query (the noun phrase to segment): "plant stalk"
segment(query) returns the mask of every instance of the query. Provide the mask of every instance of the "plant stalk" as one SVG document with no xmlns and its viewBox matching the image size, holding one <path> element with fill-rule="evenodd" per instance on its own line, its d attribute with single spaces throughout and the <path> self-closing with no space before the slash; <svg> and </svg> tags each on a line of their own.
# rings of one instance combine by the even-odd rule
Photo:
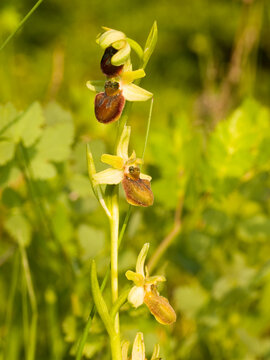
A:
<svg viewBox="0 0 270 360">
<path fill-rule="evenodd" d="M 111 243 L 111 280 L 112 298 L 112 302 L 115 303 L 118 298 L 118 247 L 119 225 L 119 217 L 118 194 L 118 186 L 115 186 L 111 195 L 111 216 L 110 221 Z M 114 327 L 117 334 L 120 332 L 119 325 L 119 315 L 117 312 L 115 319 Z"/>
</svg>

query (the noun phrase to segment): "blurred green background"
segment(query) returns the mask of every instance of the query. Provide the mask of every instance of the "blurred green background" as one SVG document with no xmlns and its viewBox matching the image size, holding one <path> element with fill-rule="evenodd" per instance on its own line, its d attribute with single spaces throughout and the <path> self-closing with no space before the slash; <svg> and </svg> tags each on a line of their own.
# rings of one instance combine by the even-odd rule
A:
<svg viewBox="0 0 270 360">
<path fill-rule="evenodd" d="M 106 218 L 91 192 L 86 170 L 85 145 L 90 139 L 98 170 L 102 169 L 99 160 L 102 152 L 112 152 L 116 124 L 104 126 L 95 120 L 93 107 L 94 95 L 84 86 L 87 80 L 104 79 L 99 67 L 102 51 L 94 41 L 102 26 L 120 29 L 143 46 L 153 22 L 157 20 L 159 35 L 156 49 L 146 69 L 147 76 L 140 85 L 155 94 L 150 136 L 145 158 L 145 171 L 153 177 L 154 206 L 146 209 L 134 208 L 120 252 L 120 285 L 126 285 L 125 270 L 134 268 L 137 255 L 145 242 L 151 242 L 150 258 L 163 240 L 169 238 L 170 247 L 157 264 L 155 273 L 166 275 L 167 281 L 160 292 L 169 298 L 179 317 L 175 326 L 165 327 L 157 324 L 144 305 L 136 310 L 125 305 L 121 314 L 122 333 L 125 338 L 133 340 L 137 330 L 144 333 L 148 358 L 156 342 L 160 342 L 162 359 L 270 360 L 270 175 L 270 40 L 270 2 L 261 0 L 245 0 L 97 1 L 45 0 L 0 54 L 0 341 L 0 358 L 4 360 L 31 359 L 32 345 L 36 343 L 36 359 L 74 359 L 77 341 L 81 335 L 92 303 L 90 287 L 90 259 L 97 258 L 100 279 L 104 276 L 109 262 L 108 226 Z M 0 0 L 0 45 L 35 3 L 29 0 Z M 85 359 L 109 359 L 108 340 L 101 322 L 96 317 L 84 351 Z M 131 146 L 139 156 L 143 148 L 149 103 L 133 104 L 129 122 L 132 126 Z M 128 208 L 123 195 L 121 201 L 121 223 Z"/>
</svg>

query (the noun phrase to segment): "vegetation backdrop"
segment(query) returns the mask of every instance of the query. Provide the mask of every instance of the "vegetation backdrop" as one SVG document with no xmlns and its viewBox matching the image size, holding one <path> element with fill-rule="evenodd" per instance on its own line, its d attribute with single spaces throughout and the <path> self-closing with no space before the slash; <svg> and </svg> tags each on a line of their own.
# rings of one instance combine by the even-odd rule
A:
<svg viewBox="0 0 270 360">
<path fill-rule="evenodd" d="M 144 307 L 135 310 L 125 305 L 122 315 L 122 332 L 131 341 L 138 329 L 144 333 L 147 348 L 150 352 L 156 342 L 160 342 L 162 358 L 169 360 L 270 360 L 270 172 L 270 44 L 269 40 L 270 3 L 262 0 L 197 0 L 77 1 L 45 0 L 0 53 L 0 358 L 4 360 L 24 360 L 35 338 L 37 360 L 74 359 L 77 342 L 81 335 L 92 303 L 90 287 L 90 260 L 95 257 L 99 265 L 98 274 L 103 277 L 109 262 L 108 223 L 92 193 L 87 174 L 85 152 L 86 143 L 90 140 L 97 164 L 103 152 L 111 153 L 114 139 L 109 135 L 116 125 L 103 126 L 94 119 L 94 95 L 85 86 L 87 79 L 101 79 L 99 61 L 102 53 L 94 40 L 102 25 L 120 30 L 143 45 L 154 20 L 157 20 L 159 35 L 156 49 L 147 67 L 143 87 L 154 93 L 154 105 L 149 141 L 145 157 L 146 170 L 153 178 L 152 187 L 155 197 L 155 206 L 145 209 L 134 209 L 120 251 L 120 283 L 125 284 L 125 271 L 135 264 L 137 254 L 145 242 L 151 242 L 150 258 L 161 243 L 169 245 L 156 267 L 158 273 L 166 275 L 167 281 L 162 289 L 176 310 L 178 319 L 174 326 L 160 327 Z M 34 5 L 33 0 L 0 0 L 0 39 L 2 43 Z M 85 359 L 109 359 L 107 336 L 100 320 L 96 316 L 84 352 Z M 132 146 L 142 153 L 148 113 L 148 103 L 133 105 L 131 120 L 133 127 Z M 122 195 L 120 219 L 122 223 L 128 207 Z"/>
</svg>

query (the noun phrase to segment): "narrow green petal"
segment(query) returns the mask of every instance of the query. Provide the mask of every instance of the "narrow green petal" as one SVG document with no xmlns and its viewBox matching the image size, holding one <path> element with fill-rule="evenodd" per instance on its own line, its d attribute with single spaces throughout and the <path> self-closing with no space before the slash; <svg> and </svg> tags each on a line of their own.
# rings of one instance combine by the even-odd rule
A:
<svg viewBox="0 0 270 360">
<path fill-rule="evenodd" d="M 145 360 L 145 348 L 143 336 L 143 333 L 137 333 L 136 337 L 134 341 L 132 352 L 132 360 Z"/>
<path fill-rule="evenodd" d="M 155 21 L 151 29 L 145 45 L 143 59 L 143 64 L 145 68 L 155 48 L 157 42 L 157 38 L 158 34 L 157 25 L 156 21 Z"/>
<path fill-rule="evenodd" d="M 106 48 L 113 44 L 115 42 L 120 40 L 124 40 L 126 37 L 126 35 L 122 32 L 115 30 L 112 29 L 105 32 L 98 37 L 96 41 L 101 47 L 105 49 Z"/>
<path fill-rule="evenodd" d="M 142 88 L 134 84 L 130 83 L 123 86 L 123 95 L 127 101 L 146 101 L 152 98 L 153 94 Z"/>
<path fill-rule="evenodd" d="M 140 174 L 140 178 L 146 180 L 151 181 L 152 179 L 152 177 L 148 175 L 141 173 Z"/>
<path fill-rule="evenodd" d="M 116 155 L 104 154 L 101 157 L 101 161 L 111 166 L 116 169 L 123 169 L 124 165 L 124 162 L 122 158 Z"/>
<path fill-rule="evenodd" d="M 130 83 L 137 79 L 143 78 L 146 75 L 144 70 L 142 69 L 137 69 L 139 70 L 132 71 L 128 71 L 124 72 L 121 74 L 121 78 L 122 82 L 126 83 Z"/>
<path fill-rule="evenodd" d="M 129 44 L 126 41 L 126 43 L 125 47 L 124 47 L 118 51 L 117 52 L 116 54 L 112 56 L 111 61 L 112 64 L 116 66 L 118 66 L 124 64 L 127 59 L 129 58 L 131 49 Z"/>
<path fill-rule="evenodd" d="M 131 128 L 130 126 L 124 126 L 119 142 L 117 148 L 117 156 L 121 157 L 124 161 L 127 161 L 128 159 L 128 150 L 129 142 L 130 138 Z"/>
<path fill-rule="evenodd" d="M 116 169 L 110 168 L 100 172 L 93 175 L 93 178 L 95 185 L 102 184 L 118 184 L 122 181 L 123 177 L 123 171 Z"/>
<path fill-rule="evenodd" d="M 144 278 L 145 274 L 144 271 L 145 261 L 149 248 L 150 244 L 149 243 L 145 243 L 138 256 L 136 266 L 136 273 L 141 274 Z"/>
<path fill-rule="evenodd" d="M 128 270 L 125 274 L 128 280 L 132 281 L 138 286 L 143 286 L 144 284 L 144 276 L 141 276 L 143 275 L 137 273 L 130 270 Z"/>
<path fill-rule="evenodd" d="M 103 92 L 104 90 L 104 81 L 100 80 L 95 80 L 97 81 L 87 81 L 86 85 L 88 89 L 90 89 L 92 91 L 96 92 L 100 93 L 98 92 Z"/>
<path fill-rule="evenodd" d="M 155 275 L 157 276 L 152 276 L 147 278 L 145 281 L 147 285 L 157 284 L 158 282 L 162 282 L 166 281 L 166 278 L 164 276 L 160 275 Z"/>
<path fill-rule="evenodd" d="M 131 47 L 137 54 L 140 59 L 142 59 L 144 54 L 142 47 L 135 41 L 133 39 L 127 38 L 127 40 Z"/>
</svg>

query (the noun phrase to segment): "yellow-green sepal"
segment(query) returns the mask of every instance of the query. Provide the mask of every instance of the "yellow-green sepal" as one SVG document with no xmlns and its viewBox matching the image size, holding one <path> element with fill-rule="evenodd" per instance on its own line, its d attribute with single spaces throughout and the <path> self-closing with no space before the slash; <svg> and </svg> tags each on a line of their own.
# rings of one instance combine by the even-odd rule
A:
<svg viewBox="0 0 270 360">
<path fill-rule="evenodd" d="M 86 85 L 89 90 L 99 93 L 104 91 L 104 81 L 98 80 L 89 80 L 91 81 L 87 81 Z"/>
<path fill-rule="evenodd" d="M 123 169 L 124 165 L 124 161 L 120 156 L 108 154 L 103 154 L 101 157 L 101 161 L 111 166 L 116 169 Z"/>
<path fill-rule="evenodd" d="M 119 66 L 124 64 L 127 60 L 129 58 L 131 49 L 129 44 L 126 42 L 124 47 L 118 50 L 116 54 L 112 56 L 111 61 L 112 64 L 116 66 Z"/>
</svg>

